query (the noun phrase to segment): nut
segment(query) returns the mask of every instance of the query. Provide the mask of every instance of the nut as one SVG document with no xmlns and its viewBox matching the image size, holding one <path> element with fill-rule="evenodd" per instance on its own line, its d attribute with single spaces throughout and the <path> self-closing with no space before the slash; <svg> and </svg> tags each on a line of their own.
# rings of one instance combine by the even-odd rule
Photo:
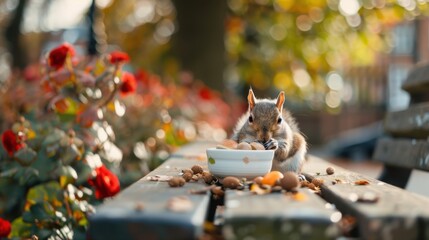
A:
<svg viewBox="0 0 429 240">
<path fill-rule="evenodd" d="M 254 150 L 265 150 L 265 148 L 261 143 L 257 142 L 253 142 L 251 143 L 250 144 L 250 145 L 253 151 Z"/>
<path fill-rule="evenodd" d="M 326 170 L 326 173 L 329 175 L 331 175 L 335 173 L 335 172 L 334 168 L 330 167 L 329 166 Z"/>
<path fill-rule="evenodd" d="M 241 142 L 237 145 L 237 149 L 246 150 L 252 150 L 252 149 L 249 143 L 245 142 Z"/>
<path fill-rule="evenodd" d="M 320 187 L 322 185 L 324 181 L 321 179 L 314 178 L 311 183 L 313 183 L 316 187 Z"/>
<path fill-rule="evenodd" d="M 230 177 L 232 176 L 229 177 L 225 177 L 222 182 L 222 183 L 225 188 L 236 189 L 240 186 L 241 186 L 240 180 L 238 178 L 234 177 Z"/>
<path fill-rule="evenodd" d="M 284 175 L 282 179 L 280 179 L 280 186 L 284 189 L 288 191 L 289 191 L 295 188 L 299 187 L 300 183 L 298 176 L 295 172 L 286 172 L 282 175 Z"/>
<path fill-rule="evenodd" d="M 253 181 L 255 184 L 261 185 L 262 183 L 263 177 L 261 176 L 254 178 Z"/>
<path fill-rule="evenodd" d="M 221 190 L 223 189 L 219 186 L 215 187 L 210 191 L 214 194 L 212 195 L 214 195 L 218 197 L 220 197 L 224 196 L 224 190 Z"/>
<path fill-rule="evenodd" d="M 192 175 L 193 175 L 193 171 L 190 169 L 182 169 L 182 173 L 184 174 L 188 172 Z"/>
<path fill-rule="evenodd" d="M 193 165 L 191 169 L 193 173 L 194 174 L 202 173 L 203 172 L 203 168 L 199 165 L 194 165 L 194 167 Z"/>
<path fill-rule="evenodd" d="M 184 185 L 185 183 L 185 179 L 181 177 L 175 177 L 171 178 L 168 182 L 169 186 L 172 187 L 180 187 Z"/>
<path fill-rule="evenodd" d="M 213 175 L 209 172 L 205 171 L 202 173 L 202 177 L 205 183 L 207 184 L 211 184 L 213 180 Z"/>
<path fill-rule="evenodd" d="M 182 176 L 185 181 L 188 182 L 192 179 L 193 175 L 191 172 L 184 172 Z"/>
<path fill-rule="evenodd" d="M 224 139 L 226 140 L 223 140 L 220 146 L 225 148 L 228 149 L 236 149 L 238 144 L 234 140 L 228 139 Z"/>
</svg>

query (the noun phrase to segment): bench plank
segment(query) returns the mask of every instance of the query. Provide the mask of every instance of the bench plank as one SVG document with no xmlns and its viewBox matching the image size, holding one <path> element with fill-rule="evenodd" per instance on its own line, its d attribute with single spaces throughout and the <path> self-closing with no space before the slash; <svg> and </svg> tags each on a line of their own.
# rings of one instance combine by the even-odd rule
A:
<svg viewBox="0 0 429 240">
<path fill-rule="evenodd" d="M 321 187 L 322 197 L 333 204 L 344 214 L 350 214 L 356 217 L 361 239 L 428 239 L 429 235 L 428 231 L 429 227 L 429 199 L 382 182 L 357 173 L 351 172 L 339 167 L 334 167 L 336 172 L 332 175 L 327 175 L 325 171 L 331 164 L 315 157 L 310 157 L 308 162 L 304 167 L 304 173 L 308 179 L 316 178 L 324 180 L 324 184 Z M 364 196 L 376 196 L 379 200 L 371 203 L 358 201 Z M 368 185 L 358 185 L 354 183 L 360 180 L 368 181 Z"/>
<path fill-rule="evenodd" d="M 422 65 L 412 69 L 404 82 L 402 86 L 403 89 L 410 93 L 418 93 L 423 92 L 428 90 L 429 86 L 429 66 L 427 65 Z"/>
<path fill-rule="evenodd" d="M 193 158 L 201 160 L 206 158 L 206 149 L 208 148 L 215 147 L 216 143 L 212 141 L 198 141 L 196 142 L 190 143 L 184 146 L 183 146 L 172 154 L 171 157 L 182 157 L 189 158 L 193 159 Z"/>
<path fill-rule="evenodd" d="M 375 151 L 373 157 L 374 160 L 386 163 L 391 165 L 408 168 L 414 168 L 429 171 L 429 142 L 424 140 L 399 139 L 381 138 L 377 143 Z"/>
<path fill-rule="evenodd" d="M 401 111 L 387 113 L 384 124 L 385 130 L 393 135 L 393 136 L 404 137 L 422 138 L 426 139 L 429 135 L 429 103 L 411 105 L 408 109 Z"/>
<path fill-rule="evenodd" d="M 339 229 L 335 223 L 341 219 L 341 213 L 334 210 L 332 205 L 328 204 L 314 193 L 307 189 L 299 189 L 299 193 L 304 196 L 302 200 L 295 200 L 290 196 L 280 193 L 274 193 L 262 195 L 255 195 L 250 192 L 236 191 L 226 191 L 225 200 L 224 224 L 223 231 L 226 239 L 320 239 L 333 239 L 339 235 Z"/>
<path fill-rule="evenodd" d="M 101 206 L 97 208 L 97 212 L 89 218 L 90 224 L 89 232 L 92 239 L 196 239 L 203 231 L 203 227 L 209 203 L 210 194 L 200 195 L 190 194 L 189 191 L 206 187 L 205 183 L 190 182 L 179 188 L 173 188 L 169 187 L 167 182 L 157 182 L 148 180 L 148 177 L 158 175 L 178 176 L 182 169 L 191 167 L 196 164 L 206 167 L 206 162 L 194 159 L 171 158 L 152 172 L 123 191 L 114 199 L 105 201 Z M 192 209 L 185 212 L 175 212 L 167 209 L 167 203 L 172 197 L 185 196 L 189 198 L 192 203 Z M 137 210 L 142 206 L 144 210 Z"/>
</svg>

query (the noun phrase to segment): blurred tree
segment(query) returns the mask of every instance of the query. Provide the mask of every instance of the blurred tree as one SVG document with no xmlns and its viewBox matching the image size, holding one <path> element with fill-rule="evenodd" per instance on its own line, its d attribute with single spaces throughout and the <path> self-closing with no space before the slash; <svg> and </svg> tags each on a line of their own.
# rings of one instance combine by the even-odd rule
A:
<svg viewBox="0 0 429 240">
<path fill-rule="evenodd" d="M 291 100 L 319 109 L 329 105 L 334 106 L 339 106 L 345 85 L 343 79 L 342 72 L 351 66 L 365 66 L 373 64 L 377 58 L 379 52 L 389 52 L 393 44 L 389 30 L 396 24 L 405 20 L 414 20 L 417 16 L 429 13 L 426 1 L 416 0 L 401 1 L 385 0 L 304 0 L 300 1 L 290 0 L 228 0 L 229 14 L 226 26 L 226 48 L 228 55 L 228 65 L 226 77 L 229 82 L 236 83 L 246 82 L 256 89 L 264 90 L 273 87 L 286 91 Z"/>
<path fill-rule="evenodd" d="M 26 0 L 19 0 L 14 12 L 9 22 L 9 23 L 4 32 L 5 38 L 7 42 L 10 54 L 12 55 L 12 59 L 11 68 L 14 69 L 18 68 L 19 69 L 23 69 L 28 63 L 26 60 L 25 52 L 22 45 L 22 40 L 21 27 L 26 6 L 28 1 Z"/>
<path fill-rule="evenodd" d="M 224 28 L 224 23 L 227 12 L 227 8 L 226 1 L 212 0 L 205 1 L 197 0 L 188 0 L 184 1 L 178 0 L 173 1 L 177 11 L 177 17 L 178 31 L 173 37 L 174 52 L 180 60 L 181 65 L 181 69 L 192 72 L 197 79 L 201 79 L 208 86 L 218 90 L 223 90 L 225 86 L 223 80 L 223 73 L 225 65 Z"/>
</svg>

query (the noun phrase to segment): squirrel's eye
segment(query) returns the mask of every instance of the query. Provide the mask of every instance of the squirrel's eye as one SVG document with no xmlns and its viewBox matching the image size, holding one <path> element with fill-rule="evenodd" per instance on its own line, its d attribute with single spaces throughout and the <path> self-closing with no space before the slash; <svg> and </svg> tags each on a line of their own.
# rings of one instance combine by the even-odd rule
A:
<svg viewBox="0 0 429 240">
<path fill-rule="evenodd" d="M 282 118 L 280 116 L 277 121 L 277 124 L 280 124 L 282 122 Z"/>
<path fill-rule="evenodd" d="M 251 124 L 253 121 L 253 117 L 251 116 L 249 116 L 249 119 L 248 119 Z"/>
</svg>

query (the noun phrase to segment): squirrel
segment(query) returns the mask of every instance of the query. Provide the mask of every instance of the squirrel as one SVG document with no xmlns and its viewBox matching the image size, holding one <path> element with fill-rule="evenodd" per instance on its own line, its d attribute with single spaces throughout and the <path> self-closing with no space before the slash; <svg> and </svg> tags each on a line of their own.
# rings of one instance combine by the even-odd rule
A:
<svg viewBox="0 0 429 240">
<path fill-rule="evenodd" d="M 276 99 L 256 99 L 256 98 L 251 88 L 247 98 L 249 106 L 247 111 L 238 121 L 232 135 L 231 139 L 238 143 L 243 142 L 259 142 L 264 145 L 265 149 L 270 150 L 275 150 L 274 158 L 272 167 L 272 171 L 276 170 L 281 172 L 290 171 L 300 173 L 305 160 L 305 156 L 307 151 L 307 144 L 305 139 L 301 133 L 295 120 L 292 116 L 290 112 L 283 108 L 285 97 L 284 91 L 281 91 Z"/>
</svg>

